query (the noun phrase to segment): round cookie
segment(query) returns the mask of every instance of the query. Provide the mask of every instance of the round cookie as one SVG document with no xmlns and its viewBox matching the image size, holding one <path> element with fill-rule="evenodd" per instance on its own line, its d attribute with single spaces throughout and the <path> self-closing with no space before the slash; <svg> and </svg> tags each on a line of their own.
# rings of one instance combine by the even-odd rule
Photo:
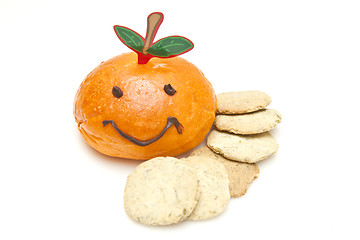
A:
<svg viewBox="0 0 360 240">
<path fill-rule="evenodd" d="M 191 167 L 196 170 L 198 177 L 200 181 L 200 196 L 197 204 L 193 212 L 188 219 L 193 220 L 202 220 L 211 218 L 219 214 L 224 211 L 228 204 L 230 198 L 229 187 L 229 181 L 227 171 L 225 167 L 220 163 L 214 159 L 194 156 L 189 157 L 182 160 Z"/>
<path fill-rule="evenodd" d="M 219 162 L 224 165 L 228 173 L 229 181 L 229 188 L 231 197 L 234 198 L 240 197 L 246 193 L 249 186 L 254 180 L 258 177 L 259 171 L 257 164 L 253 163 L 243 163 L 229 160 L 214 152 L 206 146 L 203 147 L 192 152 L 190 156 L 207 157 L 215 160 Z"/>
<path fill-rule="evenodd" d="M 237 135 L 229 133 L 221 132 L 214 130 L 209 134 L 207 141 L 207 145 L 215 152 L 225 157 L 225 158 L 240 162 L 253 163 L 260 161 L 267 158 L 278 150 L 278 144 L 275 138 L 268 132 L 258 134 L 254 135 Z"/>
<path fill-rule="evenodd" d="M 270 130 L 274 128 L 277 124 L 281 122 L 281 116 L 277 110 L 271 109 L 266 109 L 250 113 L 237 115 L 217 115 L 215 121 L 215 125 L 218 130 L 225 131 L 237 134 L 253 134 L 262 133 Z"/>
<path fill-rule="evenodd" d="M 228 114 L 238 114 L 252 112 L 263 109 L 269 105 L 272 101 L 270 97 L 266 93 L 259 91 L 243 91 L 239 92 L 230 92 L 222 93 L 217 95 L 217 113 Z"/>
<path fill-rule="evenodd" d="M 200 191 L 199 182 L 196 171 L 191 168 L 182 161 L 171 157 L 158 157 L 140 164 L 128 177 L 125 188 L 124 195 L 124 204 L 125 210 L 129 217 L 141 223 L 149 225 L 168 225 L 180 222 L 187 218 L 193 211 L 199 198 Z"/>
</svg>

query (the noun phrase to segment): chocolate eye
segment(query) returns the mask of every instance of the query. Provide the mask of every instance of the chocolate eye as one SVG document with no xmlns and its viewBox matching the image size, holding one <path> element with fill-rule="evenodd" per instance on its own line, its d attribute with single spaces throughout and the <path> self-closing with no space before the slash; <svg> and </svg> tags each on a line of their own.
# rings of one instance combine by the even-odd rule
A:
<svg viewBox="0 0 360 240">
<path fill-rule="evenodd" d="M 170 85 L 172 84 L 168 84 L 164 86 L 164 90 L 169 96 L 173 96 L 176 92 L 176 90 Z"/>
<path fill-rule="evenodd" d="M 113 97 L 119 98 L 123 96 L 123 92 L 118 86 L 114 86 L 112 89 L 112 94 L 115 96 Z"/>
</svg>

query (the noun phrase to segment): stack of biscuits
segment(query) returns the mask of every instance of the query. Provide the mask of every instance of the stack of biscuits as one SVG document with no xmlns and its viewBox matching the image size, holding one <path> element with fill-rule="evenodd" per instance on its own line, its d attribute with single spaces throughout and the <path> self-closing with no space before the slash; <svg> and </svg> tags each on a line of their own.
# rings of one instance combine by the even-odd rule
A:
<svg viewBox="0 0 360 240">
<path fill-rule="evenodd" d="M 273 101 L 266 93 L 259 91 L 245 91 L 241 92 L 229 92 L 216 95 L 218 102 L 217 115 L 215 121 L 216 130 L 213 130 L 209 135 L 207 141 L 207 146 L 192 153 L 199 156 L 207 156 L 219 159 L 226 167 L 229 173 L 231 197 L 239 197 L 245 194 L 249 185 L 259 175 L 259 169 L 256 163 L 267 158 L 278 150 L 278 144 L 275 138 L 269 133 L 282 119 L 278 111 L 274 109 L 265 109 Z"/>
<path fill-rule="evenodd" d="M 160 157 L 149 160 L 139 165 L 128 177 L 124 193 L 124 208 L 130 218 L 147 225 L 168 225 L 187 220 L 202 220 L 212 218 L 225 210 L 231 197 L 236 198 L 245 194 L 250 184 L 259 175 L 259 169 L 255 162 L 265 159 L 277 151 L 278 144 L 268 131 L 274 128 L 281 120 L 280 114 L 275 110 L 265 108 L 271 103 L 271 98 L 263 92 L 257 91 L 225 93 L 218 95 L 218 114 L 215 121 L 216 130 L 212 131 L 207 140 L 207 146 L 194 150 L 188 158 Z"/>
</svg>

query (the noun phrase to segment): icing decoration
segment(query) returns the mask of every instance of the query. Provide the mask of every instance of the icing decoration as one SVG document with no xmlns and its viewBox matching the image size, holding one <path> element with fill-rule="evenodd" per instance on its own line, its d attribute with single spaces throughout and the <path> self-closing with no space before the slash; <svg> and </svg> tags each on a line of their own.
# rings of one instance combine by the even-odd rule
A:
<svg viewBox="0 0 360 240">
<path fill-rule="evenodd" d="M 177 56 L 185 53 L 193 49 L 194 45 L 190 40 L 184 37 L 175 35 L 166 37 L 159 40 L 154 43 L 152 43 L 160 26 L 164 19 L 164 15 L 160 12 L 154 12 L 149 15 L 147 19 L 147 30 L 145 38 L 133 30 L 129 28 L 122 26 L 115 25 L 114 28 L 115 32 L 120 40 L 128 47 L 138 54 L 138 64 L 145 64 L 153 57 L 165 58 L 169 58 Z"/>
<path fill-rule="evenodd" d="M 149 140 L 143 141 L 138 140 L 129 135 L 128 135 L 119 129 L 116 124 L 113 120 L 105 120 L 102 122 L 104 127 L 108 124 L 110 123 L 117 132 L 123 137 L 133 143 L 139 146 L 146 146 L 160 139 L 171 126 L 174 125 L 176 128 L 178 133 L 182 135 L 183 127 L 177 119 L 176 117 L 168 117 L 166 126 L 164 128 L 159 135 Z"/>
<path fill-rule="evenodd" d="M 117 98 L 119 98 L 123 96 L 123 91 L 119 88 L 121 87 L 115 86 L 114 86 L 112 90 L 112 94 Z"/>
<path fill-rule="evenodd" d="M 164 90 L 169 96 L 173 96 L 176 92 L 176 90 L 170 85 L 172 84 L 168 84 L 164 86 Z"/>
</svg>

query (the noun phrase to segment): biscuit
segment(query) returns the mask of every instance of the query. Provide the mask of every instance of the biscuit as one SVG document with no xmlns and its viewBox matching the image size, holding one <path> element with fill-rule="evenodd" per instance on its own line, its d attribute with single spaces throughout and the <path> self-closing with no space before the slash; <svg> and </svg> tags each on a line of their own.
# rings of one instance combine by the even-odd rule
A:
<svg viewBox="0 0 360 240">
<path fill-rule="evenodd" d="M 221 132 L 214 130 L 209 134 L 207 141 L 207 145 L 215 152 L 219 154 L 228 159 L 236 161 L 250 163 L 254 163 L 265 159 L 274 153 L 278 150 L 278 144 L 275 138 L 268 132 L 252 135 L 237 135 L 229 133 Z"/>
<path fill-rule="evenodd" d="M 197 171 L 198 177 L 200 181 L 200 196 L 197 204 L 193 212 L 188 219 L 193 220 L 202 220 L 211 218 L 219 214 L 224 211 L 228 204 L 230 198 L 229 187 L 229 181 L 227 171 L 225 167 L 220 163 L 213 159 L 193 156 L 186 158 L 180 160 L 182 160 L 191 167 Z"/>
<path fill-rule="evenodd" d="M 272 101 L 270 97 L 266 93 L 259 91 L 243 91 L 241 92 L 230 92 L 222 93 L 217 95 L 217 113 L 221 114 L 236 114 L 247 113 L 257 111 L 263 109 L 269 105 Z"/>
<path fill-rule="evenodd" d="M 168 225 L 180 222 L 187 218 L 194 210 L 200 195 L 200 186 L 196 171 L 182 161 L 172 157 L 158 157 L 140 164 L 128 177 L 125 188 L 124 195 L 124 208 L 129 217 L 141 223 L 148 225 Z"/>
<path fill-rule="evenodd" d="M 258 176 L 259 172 L 258 166 L 254 163 L 243 163 L 229 160 L 214 152 L 206 146 L 192 152 L 190 155 L 191 156 L 205 157 L 213 159 L 219 162 L 224 165 L 228 173 L 229 181 L 229 188 L 231 197 L 234 198 L 240 197 L 246 193 L 249 186 Z"/>
<path fill-rule="evenodd" d="M 277 124 L 281 122 L 281 116 L 277 110 L 271 109 L 266 109 L 250 113 L 237 115 L 217 115 L 215 121 L 215 125 L 218 130 L 225 131 L 237 134 L 253 134 L 262 133 L 270 130 L 274 128 Z"/>
</svg>

